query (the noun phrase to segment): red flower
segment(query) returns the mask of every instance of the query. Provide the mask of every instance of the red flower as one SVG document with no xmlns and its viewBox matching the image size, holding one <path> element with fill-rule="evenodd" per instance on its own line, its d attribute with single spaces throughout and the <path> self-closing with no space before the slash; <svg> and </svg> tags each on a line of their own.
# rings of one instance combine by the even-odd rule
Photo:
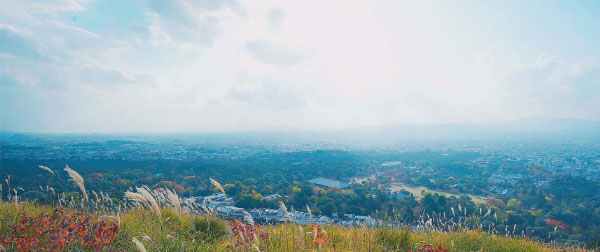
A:
<svg viewBox="0 0 600 252">
<path fill-rule="evenodd" d="M 64 209 L 59 208 L 49 213 L 42 213 L 34 217 L 27 213 L 22 213 L 18 215 L 19 221 L 10 225 L 11 232 L 4 239 L 0 240 L 0 244 L 7 248 L 16 248 L 20 251 L 64 251 L 67 244 L 78 244 L 89 249 L 94 251 L 105 250 L 118 234 L 119 230 L 117 223 L 101 221 L 97 223 L 90 228 L 91 224 L 91 218 L 86 212 L 75 212 L 70 215 L 66 213 Z"/>
</svg>

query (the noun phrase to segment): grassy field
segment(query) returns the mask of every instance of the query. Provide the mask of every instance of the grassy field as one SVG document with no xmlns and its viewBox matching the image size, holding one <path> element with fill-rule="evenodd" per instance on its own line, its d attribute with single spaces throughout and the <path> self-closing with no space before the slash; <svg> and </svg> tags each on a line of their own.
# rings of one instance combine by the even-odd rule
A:
<svg viewBox="0 0 600 252">
<path fill-rule="evenodd" d="M 470 198 L 473 202 L 480 204 L 485 204 L 487 199 L 485 198 L 469 194 L 455 194 L 439 191 L 434 191 L 421 186 L 417 187 L 413 187 L 401 184 L 395 184 L 390 187 L 390 191 L 394 192 L 398 192 L 404 190 L 405 190 L 413 194 L 415 198 L 420 198 L 423 196 L 422 193 L 423 191 L 428 192 L 439 193 L 437 194 L 443 195 L 447 197 L 455 197 L 466 196 Z"/>
<path fill-rule="evenodd" d="M 227 222 L 211 216 L 185 213 L 176 207 L 146 208 L 133 208 L 115 214 L 69 209 L 59 210 L 49 206 L 43 206 L 25 202 L 1 202 L 0 207 L 0 243 L 6 251 L 411 251 L 486 251 L 586 251 L 581 249 L 571 248 L 550 248 L 548 244 L 540 243 L 521 237 L 494 236 L 480 231 L 468 230 L 456 232 L 414 232 L 404 229 L 376 228 L 327 226 L 286 224 L 262 226 L 254 225 L 252 220 Z M 428 243 L 438 248 L 422 249 Z"/>
</svg>

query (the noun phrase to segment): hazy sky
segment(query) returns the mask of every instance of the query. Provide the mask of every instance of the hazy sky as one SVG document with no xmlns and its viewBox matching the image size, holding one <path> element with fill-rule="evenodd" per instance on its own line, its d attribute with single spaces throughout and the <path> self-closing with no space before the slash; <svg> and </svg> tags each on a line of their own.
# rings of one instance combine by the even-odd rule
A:
<svg viewBox="0 0 600 252">
<path fill-rule="evenodd" d="M 600 121 L 600 1 L 338 1 L 161 1 L 1 0 L 0 46 L 1 130 L 47 132 L 182 132 L 290 129 L 340 129 L 372 125 L 412 123 L 477 122 L 533 117 L 572 117 Z"/>
</svg>

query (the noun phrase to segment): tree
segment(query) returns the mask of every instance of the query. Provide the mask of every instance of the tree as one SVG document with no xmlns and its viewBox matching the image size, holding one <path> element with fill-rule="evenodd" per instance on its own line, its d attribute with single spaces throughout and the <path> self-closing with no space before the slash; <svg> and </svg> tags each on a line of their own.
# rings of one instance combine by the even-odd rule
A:
<svg viewBox="0 0 600 252">
<path fill-rule="evenodd" d="M 514 209 L 519 209 L 521 205 L 521 202 L 513 198 L 508 201 L 507 206 Z"/>
</svg>

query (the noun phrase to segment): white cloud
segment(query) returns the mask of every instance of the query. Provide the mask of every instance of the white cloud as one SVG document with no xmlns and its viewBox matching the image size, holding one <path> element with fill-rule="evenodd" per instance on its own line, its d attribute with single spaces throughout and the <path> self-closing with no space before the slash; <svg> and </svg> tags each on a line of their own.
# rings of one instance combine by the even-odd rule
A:
<svg viewBox="0 0 600 252">
<path fill-rule="evenodd" d="M 147 13 L 146 15 L 150 17 L 151 22 L 148 28 L 148 29 L 150 33 L 150 43 L 156 45 L 162 46 L 166 45 L 171 41 L 171 37 L 168 33 L 164 31 L 162 24 L 160 24 L 158 14 L 152 13 Z"/>
<path fill-rule="evenodd" d="M 250 41 L 245 44 L 244 48 L 251 54 L 253 58 L 266 63 L 281 66 L 289 66 L 297 64 L 305 60 L 310 57 L 310 53 L 301 51 L 303 49 L 290 48 L 265 41 Z"/>
<path fill-rule="evenodd" d="M 399 2 L 350 2 L 210 1 L 190 2 L 168 1 L 136 1 L 134 5 L 142 15 L 139 20 L 106 22 L 104 28 L 71 20 L 71 16 L 91 15 L 95 2 L 32 2 L 10 1 L 2 11 L 3 19 L 0 24 L 3 40 L 1 59 L 2 111 L 3 128 L 15 130 L 52 131 L 209 131 L 288 128 L 315 129 L 335 129 L 361 126 L 413 122 L 448 122 L 501 120 L 532 116 L 563 116 L 600 119 L 600 115 L 590 107 L 600 106 L 598 54 L 571 55 L 568 50 L 555 52 L 534 42 L 519 52 L 520 44 L 494 44 L 486 37 L 472 38 L 479 32 L 491 30 L 488 23 L 479 27 L 455 21 L 456 13 L 445 13 L 441 5 Z M 25 106 L 28 118 L 12 111 Z M 112 11 L 105 19 L 114 18 Z"/>
<path fill-rule="evenodd" d="M 40 0 L 29 1 L 11 0 L 2 1 L 3 7 L 0 12 L 3 15 L 17 15 L 38 14 L 40 13 L 53 15 L 58 12 L 71 11 L 80 11 L 84 9 L 84 5 L 91 1 L 87 0 L 54 0 L 50 1 Z"/>
</svg>

